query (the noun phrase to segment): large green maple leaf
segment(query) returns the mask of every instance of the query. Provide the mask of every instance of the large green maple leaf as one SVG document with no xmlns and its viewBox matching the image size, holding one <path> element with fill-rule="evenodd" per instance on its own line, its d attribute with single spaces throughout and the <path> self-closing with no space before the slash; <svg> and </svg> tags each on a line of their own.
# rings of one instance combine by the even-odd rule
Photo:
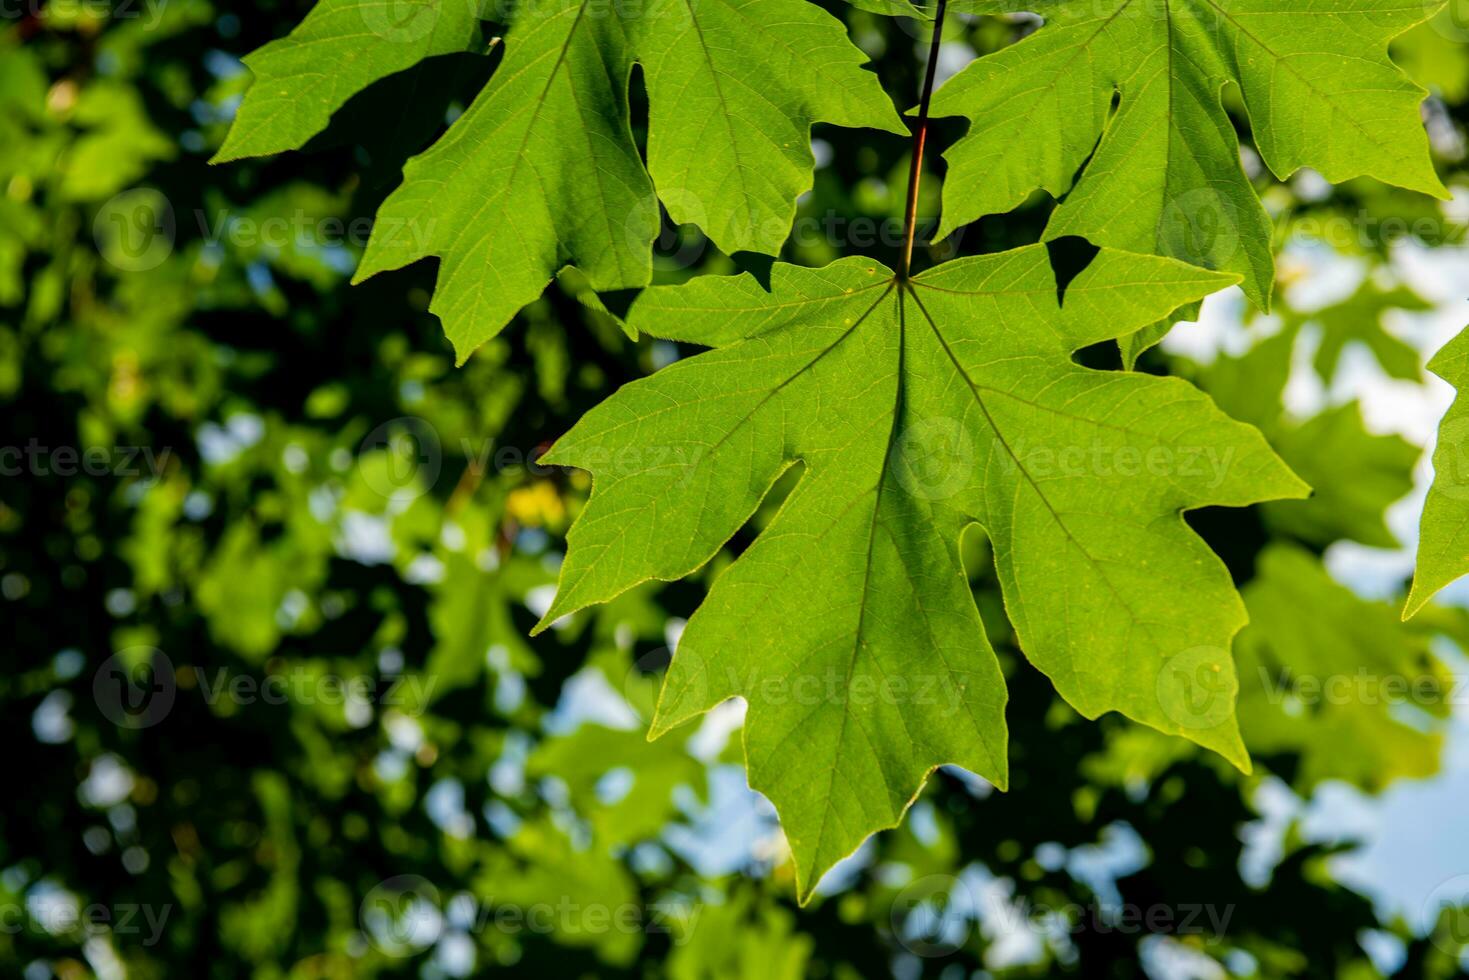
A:
<svg viewBox="0 0 1469 980">
<path fill-rule="evenodd" d="M 1403 614 L 1405 618 L 1413 616 L 1441 589 L 1469 571 L 1469 402 L 1462 393 L 1469 384 L 1469 328 L 1452 340 L 1429 361 L 1428 369 L 1454 386 L 1460 392 L 1441 421 L 1433 454 L 1434 478 L 1427 495 L 1421 517 L 1415 574 Z"/>
<path fill-rule="evenodd" d="M 1429 17 L 1438 4 L 1370 0 L 962 0 L 961 8 L 986 12 L 1031 10 L 1046 18 L 1045 26 L 1018 43 L 978 60 L 947 83 L 933 98 L 933 114 L 967 116 L 971 129 L 945 156 L 949 166 L 940 236 L 986 214 L 1008 212 L 1038 188 L 1062 199 L 1046 231 L 1049 238 L 1076 234 L 1103 245 L 1162 255 L 1241 275 L 1245 291 L 1258 306 L 1267 306 L 1273 277 L 1271 223 L 1242 168 L 1235 130 L 1220 100 L 1225 85 L 1236 85 L 1264 164 L 1281 179 L 1309 165 L 1334 184 L 1363 174 L 1410 189 L 1447 196 L 1431 164 L 1418 106 L 1427 93 L 1395 68 L 1387 53 L 1388 41 Z"/>
<path fill-rule="evenodd" d="M 716 581 L 679 642 L 651 730 L 655 736 L 736 694 L 750 702 L 744 739 L 750 782 L 775 803 L 790 841 L 803 900 L 823 873 L 877 829 L 894 826 L 934 766 L 956 763 L 1006 785 L 1005 683 L 980 621 L 957 550 L 964 529 L 978 523 L 991 540 L 1007 609 L 1025 653 L 1088 718 L 1111 710 L 1214 749 L 1241 767 L 1249 765 L 1232 712 L 1236 680 L 1228 649 L 1246 616 L 1224 566 L 1181 520 L 1185 509 L 1303 495 L 1307 491 L 1253 428 L 1225 417 L 1204 394 L 1182 380 L 1084 369 L 1071 359 L 1079 348 L 1127 334 L 1235 280 L 1170 260 L 1104 250 L 1060 294 L 1045 246 L 958 261 L 903 282 L 871 259 L 848 258 L 818 270 L 775 265 L 768 293 L 749 275 L 647 290 L 632 309 L 630 324 L 653 335 L 715 348 L 627 386 L 583 418 L 544 459 L 592 471 L 594 494 L 571 532 L 556 599 L 539 626 L 650 579 L 675 580 L 705 565 L 750 517 L 776 480 L 793 465 L 805 470 L 774 521 Z"/>
<path fill-rule="evenodd" d="M 327 127 L 333 114 L 345 105 L 351 97 L 374 82 L 407 69 L 427 57 L 470 50 L 479 36 L 478 3 L 464 0 L 321 0 L 289 35 L 264 46 L 242 59 L 255 78 L 241 103 L 225 142 L 211 162 L 223 162 L 298 148 Z"/>
<path fill-rule="evenodd" d="M 640 287 L 651 279 L 651 242 L 659 231 L 659 200 L 675 221 L 699 225 L 721 249 L 776 252 L 788 234 L 798 196 L 811 187 L 810 127 L 817 121 L 903 133 L 906 129 L 839 21 L 804 0 L 651 0 L 646 4 L 596 4 L 591 0 L 559 0 L 520 6 L 505 40 L 505 59 L 464 116 L 429 150 L 407 163 L 403 183 L 382 205 L 357 280 L 433 255 L 442 259 L 432 311 L 440 316 L 461 360 L 540 294 L 559 269 L 574 264 L 597 290 Z M 646 168 L 630 129 L 627 90 L 634 63 L 641 63 L 650 102 Z"/>
</svg>

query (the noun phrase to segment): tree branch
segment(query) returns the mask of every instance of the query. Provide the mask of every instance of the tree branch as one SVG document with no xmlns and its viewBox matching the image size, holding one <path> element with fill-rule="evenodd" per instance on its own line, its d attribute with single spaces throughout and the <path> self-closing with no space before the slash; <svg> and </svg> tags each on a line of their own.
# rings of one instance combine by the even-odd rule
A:
<svg viewBox="0 0 1469 980">
<path fill-rule="evenodd" d="M 938 0 L 934 21 L 934 27 L 928 56 L 917 121 L 912 128 L 913 141 L 904 229 L 903 250 L 899 274 L 899 281 L 905 281 L 910 277 L 912 251 L 915 237 L 918 197 L 921 183 L 922 165 L 928 125 L 930 101 L 934 83 L 947 0 Z"/>
</svg>

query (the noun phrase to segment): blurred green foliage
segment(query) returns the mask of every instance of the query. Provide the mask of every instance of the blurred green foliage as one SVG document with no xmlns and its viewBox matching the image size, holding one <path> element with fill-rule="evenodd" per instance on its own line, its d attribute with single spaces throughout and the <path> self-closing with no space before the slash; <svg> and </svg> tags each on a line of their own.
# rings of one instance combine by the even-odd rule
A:
<svg viewBox="0 0 1469 980">
<path fill-rule="evenodd" d="M 459 370 L 428 305 L 433 270 L 424 265 L 349 288 L 371 216 L 407 159 L 455 117 L 494 62 L 452 54 L 379 82 L 348 104 L 306 154 L 209 168 L 246 81 L 237 58 L 298 23 L 309 4 L 138 0 L 127 4 L 38 3 L 0 22 L 0 592 L 12 649 L 0 685 L 13 776 L 0 815 L 0 974 L 27 977 L 455 977 L 509 969 L 529 975 L 718 977 L 1011 976 L 1380 976 L 1363 936 L 1389 942 L 1403 976 L 1456 975 L 1463 913 L 1447 909 L 1429 936 L 1331 878 L 1329 848 L 1288 829 L 1266 881 L 1241 865 L 1260 787 L 1344 780 L 1368 790 L 1434 772 L 1441 759 L 1442 703 L 1406 722 L 1382 704 L 1302 704 L 1298 677 L 1372 670 L 1442 680 L 1436 644 L 1469 640 L 1465 617 L 1445 608 L 1411 626 L 1328 580 L 1319 556 L 1334 541 L 1391 544 L 1382 509 L 1409 489 L 1417 447 L 1367 432 L 1353 403 L 1298 419 L 1282 403 L 1290 351 L 1302 329 L 1370 344 L 1395 375 L 1420 370 L 1377 334 L 1381 307 L 1416 308 L 1399 283 L 1363 293 L 1315 319 L 1287 309 L 1269 346 L 1203 367 L 1154 349 L 1141 368 L 1194 377 L 1234 416 L 1254 422 L 1321 491 L 1310 502 L 1192 516 L 1243 586 L 1256 622 L 1241 638 L 1242 711 L 1257 770 L 1245 778 L 1185 744 L 1111 718 L 1084 724 L 1016 653 L 981 536 L 967 541 L 974 589 L 1011 686 L 1012 790 L 1002 796 L 963 772 L 943 770 L 900 829 L 874 838 L 800 911 L 774 815 L 744 789 L 736 711 L 650 745 L 643 737 L 669 647 L 721 559 L 695 582 L 644 588 L 527 639 L 550 594 L 566 528 L 590 490 L 584 474 L 536 466 L 537 453 L 605 394 L 684 353 L 626 335 L 616 315 L 629 297 L 594 298 L 569 274 Z M 801 264 L 896 250 L 907 144 L 896 136 L 817 128 L 819 171 L 785 255 Z M 1323 194 L 1261 181 L 1283 237 L 1303 228 L 1381 229 L 1386 218 L 1430 219 L 1406 232 L 1432 247 L 1455 239 L 1436 204 L 1363 182 Z M 1461 189 L 1469 58 L 1447 25 L 1424 27 L 1401 42 L 1405 61 L 1437 94 L 1429 115 L 1444 180 Z M 921 30 L 833 2 L 900 105 L 916 90 Z M 1040 198 L 931 247 L 940 258 L 1035 241 L 1050 204 Z M 660 279 L 741 268 L 687 228 L 667 227 L 658 249 Z M 961 52 L 1010 44 L 1032 21 L 986 17 L 955 20 L 949 43 Z M 1328 243 L 1385 274 L 1390 243 L 1370 233 Z M 1120 368 L 1116 350 L 1095 350 L 1094 367 Z M 948 120 L 933 138 L 945 146 L 960 130 Z"/>
</svg>

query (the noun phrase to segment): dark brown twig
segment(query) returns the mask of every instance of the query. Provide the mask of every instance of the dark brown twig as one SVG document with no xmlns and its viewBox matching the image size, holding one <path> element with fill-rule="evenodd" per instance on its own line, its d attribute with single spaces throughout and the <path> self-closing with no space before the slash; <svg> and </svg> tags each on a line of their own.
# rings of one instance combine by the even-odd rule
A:
<svg viewBox="0 0 1469 980">
<path fill-rule="evenodd" d="M 934 26 L 921 96 L 918 117 L 913 127 L 913 144 L 909 178 L 902 255 L 899 276 L 899 281 L 906 282 L 910 276 L 912 252 L 916 230 L 916 219 L 924 150 L 926 139 L 930 101 L 934 83 L 947 0 L 938 0 L 934 18 Z"/>
</svg>

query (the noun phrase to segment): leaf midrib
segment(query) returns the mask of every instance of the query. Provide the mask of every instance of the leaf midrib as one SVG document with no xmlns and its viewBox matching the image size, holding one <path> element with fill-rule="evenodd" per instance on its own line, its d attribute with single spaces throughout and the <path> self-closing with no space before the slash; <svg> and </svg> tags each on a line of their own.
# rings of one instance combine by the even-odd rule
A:
<svg viewBox="0 0 1469 980">
<path fill-rule="evenodd" d="M 979 388 L 959 359 L 914 290 L 913 298 L 946 355 L 970 390 L 996 439 L 1015 464 L 1017 470 L 1025 479 L 1068 540 L 1087 561 L 1115 598 L 1120 608 L 1125 610 L 1133 625 L 1147 628 L 1148 624 L 1131 607 L 1104 570 L 1101 564 L 1076 537 L 1012 447 L 980 394 Z M 1068 657 L 1066 665 L 1071 672 L 1073 680 L 1079 680 L 1079 672 L 1074 658 Z"/>
<path fill-rule="evenodd" d="M 871 519 L 869 525 L 866 558 L 858 617 L 843 684 L 843 689 L 850 689 L 856 663 L 862 649 L 878 526 L 882 505 L 882 495 L 888 476 L 893 446 L 902 411 L 905 381 L 905 349 L 906 319 L 903 298 L 907 289 L 900 285 L 898 289 L 898 362 L 896 367 L 894 404 L 873 499 Z M 835 808 L 832 803 L 836 773 L 845 742 L 846 730 L 852 711 L 850 704 L 844 704 L 835 747 L 822 814 L 813 855 L 821 854 L 830 817 Z M 879 298 L 880 303 L 891 293 L 890 289 Z"/>
</svg>

